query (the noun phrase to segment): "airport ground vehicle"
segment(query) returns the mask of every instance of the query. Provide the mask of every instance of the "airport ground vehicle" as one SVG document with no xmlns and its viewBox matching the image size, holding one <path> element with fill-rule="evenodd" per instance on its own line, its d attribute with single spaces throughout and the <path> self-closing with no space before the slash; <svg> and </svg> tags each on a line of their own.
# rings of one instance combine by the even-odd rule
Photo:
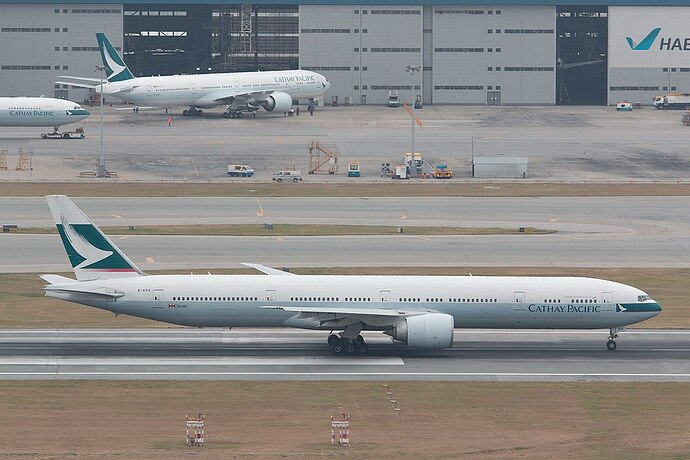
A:
<svg viewBox="0 0 690 460">
<path fill-rule="evenodd" d="M 348 167 L 348 177 L 360 177 L 361 175 L 359 162 L 351 162 Z"/>
<path fill-rule="evenodd" d="M 654 105 L 657 109 L 662 110 L 670 110 L 674 109 L 678 110 L 685 109 L 690 110 L 690 93 L 670 93 L 664 96 L 654 96 Z"/>
<path fill-rule="evenodd" d="M 41 134 L 41 139 L 81 139 L 85 138 L 84 128 L 78 127 L 73 131 L 69 131 L 61 132 L 55 131 L 51 133 L 45 133 Z"/>
<path fill-rule="evenodd" d="M 233 177 L 250 177 L 254 175 L 254 169 L 250 166 L 246 165 L 234 164 L 229 164 L 227 172 L 228 176 Z"/>
<path fill-rule="evenodd" d="M 445 164 L 440 164 L 435 167 L 433 172 L 432 175 L 434 178 L 441 179 L 448 179 L 453 177 L 453 171 Z"/>
<path fill-rule="evenodd" d="M 295 182 L 302 181 L 302 171 L 298 170 L 283 170 L 277 172 L 273 174 L 272 179 L 274 181 L 280 182 L 285 181 L 291 181 Z"/>
<path fill-rule="evenodd" d="M 617 103 L 616 110 L 619 111 L 631 111 L 633 110 L 633 106 L 631 102 L 629 101 L 625 101 L 625 100 Z"/>
<path fill-rule="evenodd" d="M 388 101 L 387 103 L 388 107 L 396 108 L 400 106 L 400 102 L 397 90 L 392 90 L 390 91 L 389 92 Z"/>
</svg>

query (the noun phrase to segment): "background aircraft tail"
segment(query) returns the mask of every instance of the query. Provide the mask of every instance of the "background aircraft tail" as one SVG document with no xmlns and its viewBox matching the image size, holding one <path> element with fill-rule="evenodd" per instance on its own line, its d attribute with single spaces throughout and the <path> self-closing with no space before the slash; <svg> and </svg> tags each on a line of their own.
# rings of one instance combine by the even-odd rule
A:
<svg viewBox="0 0 690 460">
<path fill-rule="evenodd" d="M 106 68 L 106 73 L 108 82 L 112 82 L 129 80 L 135 78 L 105 34 L 101 33 L 97 33 L 96 35 L 103 63 Z"/>
<path fill-rule="evenodd" d="M 139 276 L 144 274 L 73 202 L 65 195 L 51 195 L 46 198 L 59 234 L 77 279 L 81 281 L 99 279 Z"/>
</svg>

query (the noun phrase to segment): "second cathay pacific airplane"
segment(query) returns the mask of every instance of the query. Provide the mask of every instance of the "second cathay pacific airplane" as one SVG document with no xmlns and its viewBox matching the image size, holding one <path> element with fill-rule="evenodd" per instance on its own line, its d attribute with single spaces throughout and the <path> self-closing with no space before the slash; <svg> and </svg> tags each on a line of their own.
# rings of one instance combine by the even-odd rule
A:
<svg viewBox="0 0 690 460">
<path fill-rule="evenodd" d="M 89 116 L 89 112 L 76 103 L 62 99 L 38 97 L 0 97 L 0 126 L 5 127 L 53 127 L 56 132 L 63 125 L 77 122 L 83 120 Z"/>
<path fill-rule="evenodd" d="M 347 276 L 297 275 L 259 265 L 247 264 L 266 275 L 145 275 L 67 196 L 48 196 L 47 201 L 77 280 L 57 275 L 41 275 L 48 284 L 44 289 L 47 296 L 123 314 L 176 324 L 197 327 L 289 327 L 340 332 L 328 336 L 328 342 L 334 353 L 366 353 L 368 346 L 359 333 L 363 330 L 381 331 L 413 348 L 440 349 L 451 347 L 455 328 L 558 329 L 610 329 L 607 348 L 615 351 L 617 335 L 625 326 L 646 320 L 659 314 L 661 306 L 642 290 L 620 283 L 598 279 L 574 277 L 440 276 Z"/>
<path fill-rule="evenodd" d="M 226 105 L 228 109 L 224 116 L 234 118 L 242 116 L 242 112 L 254 112 L 261 108 L 267 111 L 280 113 L 288 111 L 292 106 L 294 100 L 320 97 L 328 91 L 330 84 L 323 75 L 311 71 L 301 70 L 183 75 L 157 76 L 135 78 L 106 36 L 97 32 L 97 38 L 108 81 L 103 84 L 103 93 L 134 104 L 159 107 L 190 106 L 182 112 L 186 116 L 197 116 L 203 114 L 202 108 L 210 108 Z M 82 82 L 61 81 L 56 83 L 88 88 L 100 92 L 100 80 L 95 78 L 75 77 L 62 77 Z"/>
</svg>

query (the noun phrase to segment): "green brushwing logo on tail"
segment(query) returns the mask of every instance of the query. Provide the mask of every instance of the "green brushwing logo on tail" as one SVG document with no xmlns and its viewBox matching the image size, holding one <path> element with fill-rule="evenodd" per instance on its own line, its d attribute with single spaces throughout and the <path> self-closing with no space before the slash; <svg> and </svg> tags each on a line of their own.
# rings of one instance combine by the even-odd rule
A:
<svg viewBox="0 0 690 460">
<path fill-rule="evenodd" d="M 56 224 L 59 233 L 71 264 L 74 269 L 85 269 L 105 271 L 130 272 L 136 271 L 110 244 L 92 224 L 70 224 L 66 223 L 63 216 L 62 223 Z"/>
<path fill-rule="evenodd" d="M 107 79 L 109 82 L 129 80 L 135 78 L 134 77 L 113 46 L 108 39 L 105 34 L 101 33 L 96 34 L 103 63 L 106 68 Z"/>
</svg>

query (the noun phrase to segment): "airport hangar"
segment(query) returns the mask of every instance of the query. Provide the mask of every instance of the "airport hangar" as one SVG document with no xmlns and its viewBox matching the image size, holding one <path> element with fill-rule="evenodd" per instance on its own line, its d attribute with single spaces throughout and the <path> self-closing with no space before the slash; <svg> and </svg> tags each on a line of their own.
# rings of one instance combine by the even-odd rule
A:
<svg viewBox="0 0 690 460">
<path fill-rule="evenodd" d="M 613 104 L 623 99 L 650 105 L 653 96 L 675 91 L 690 91 L 690 41 L 684 27 L 690 20 L 690 0 L 594 0 L 590 1 L 526 0 L 416 0 L 347 4 L 342 0 L 266 0 L 259 4 L 239 4 L 193 0 L 142 3 L 33 1 L 0 0 L 0 95 L 52 95 L 79 101 L 88 97 L 88 91 L 54 84 L 60 75 L 98 77 L 93 68 L 101 62 L 94 33 L 101 31 L 109 36 L 136 75 L 292 69 L 310 69 L 326 75 L 333 87 L 324 99 L 328 104 L 337 96 L 339 103 L 384 104 L 391 90 L 397 90 L 404 102 L 421 95 L 425 104 L 528 105 L 580 104 L 593 105 Z"/>
</svg>

